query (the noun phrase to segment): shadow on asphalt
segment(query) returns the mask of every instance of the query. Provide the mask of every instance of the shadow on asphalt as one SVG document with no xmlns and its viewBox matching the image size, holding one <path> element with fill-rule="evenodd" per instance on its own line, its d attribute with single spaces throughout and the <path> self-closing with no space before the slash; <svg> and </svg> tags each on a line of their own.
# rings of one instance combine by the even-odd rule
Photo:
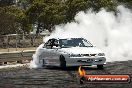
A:
<svg viewBox="0 0 132 88">
<path fill-rule="evenodd" d="M 55 70 L 68 71 L 78 71 L 79 66 L 75 66 L 73 67 L 68 67 L 64 69 L 63 69 L 59 67 L 44 67 L 44 69 Z M 97 67 L 81 67 L 85 70 L 104 70 L 102 69 L 97 69 Z"/>
</svg>

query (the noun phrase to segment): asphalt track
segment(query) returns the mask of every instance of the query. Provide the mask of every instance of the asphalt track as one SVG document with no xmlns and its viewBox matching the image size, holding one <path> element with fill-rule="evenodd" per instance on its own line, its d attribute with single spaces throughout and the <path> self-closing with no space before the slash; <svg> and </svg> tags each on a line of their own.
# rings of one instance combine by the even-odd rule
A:
<svg viewBox="0 0 132 88">
<path fill-rule="evenodd" d="M 26 67 L 22 67 L 20 68 L 2 69 L 0 69 L 0 88 L 132 88 L 132 82 L 124 84 L 122 83 L 115 83 L 117 84 L 112 83 L 106 84 L 103 83 L 95 84 L 96 83 L 92 84 L 85 83 L 83 84 L 79 84 L 78 79 L 78 67 L 66 68 L 68 69 L 63 70 L 60 68 L 55 67 L 51 67 L 39 69 L 30 69 Z M 129 74 L 131 78 L 132 76 L 132 60 L 128 60 L 130 61 L 112 62 L 108 62 L 103 70 L 99 70 L 95 67 L 85 67 L 84 69 L 86 70 L 87 74 Z"/>
</svg>

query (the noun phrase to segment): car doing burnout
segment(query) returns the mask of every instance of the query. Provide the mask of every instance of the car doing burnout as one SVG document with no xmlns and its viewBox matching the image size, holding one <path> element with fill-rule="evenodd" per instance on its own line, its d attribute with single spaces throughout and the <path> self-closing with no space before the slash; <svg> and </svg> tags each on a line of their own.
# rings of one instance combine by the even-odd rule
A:
<svg viewBox="0 0 132 88">
<path fill-rule="evenodd" d="M 103 64 L 104 65 L 106 61 L 105 54 L 101 52 L 102 51 L 93 46 L 90 42 L 83 38 L 68 38 L 64 39 L 56 38 L 51 38 L 53 39 L 49 39 L 44 45 L 42 50 L 43 52 L 39 57 L 39 62 L 40 60 L 42 64 L 43 63 L 44 66 L 59 66 L 63 68 L 70 66 L 86 66 L 97 65 L 97 68 L 103 68 Z"/>
</svg>

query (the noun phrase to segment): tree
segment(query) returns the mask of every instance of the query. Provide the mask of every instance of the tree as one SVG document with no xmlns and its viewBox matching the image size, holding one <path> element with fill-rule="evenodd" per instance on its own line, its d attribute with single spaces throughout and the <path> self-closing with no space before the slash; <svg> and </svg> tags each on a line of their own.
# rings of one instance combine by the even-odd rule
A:
<svg viewBox="0 0 132 88">
<path fill-rule="evenodd" d="M 122 4 L 131 9 L 132 9 L 132 0 L 117 0 L 119 4 Z"/>
<path fill-rule="evenodd" d="M 66 12 L 65 9 L 65 5 L 59 1 L 53 0 L 34 0 L 34 1 L 27 11 L 27 14 L 29 18 L 31 23 L 33 23 L 37 22 L 38 24 L 38 31 L 40 26 L 44 28 L 44 29 L 48 29 L 51 33 L 53 27 L 56 25 L 64 22 Z"/>
<path fill-rule="evenodd" d="M 16 6 L 11 5 L 11 6 L 0 7 L 0 20 L 1 18 L 0 23 L 1 27 L 0 30 L 0 34 L 3 35 L 13 33 L 19 33 L 21 29 L 22 30 L 25 32 L 27 31 L 27 29 L 23 29 L 24 25 L 21 25 L 26 21 L 24 21 L 26 17 L 25 13 L 24 15 L 24 10 L 21 9 Z"/>
<path fill-rule="evenodd" d="M 0 0 L 0 7 L 12 5 L 15 3 L 13 1 L 15 0 Z"/>
<path fill-rule="evenodd" d="M 97 12 L 102 8 L 106 8 L 108 10 L 114 11 L 116 6 L 115 2 L 112 1 L 114 0 L 66 0 L 65 4 L 67 5 L 68 9 L 67 10 L 66 19 L 69 21 L 73 20 L 73 19 L 77 12 L 78 13 L 80 11 L 85 11 L 89 9 L 91 9 L 96 12 Z"/>
<path fill-rule="evenodd" d="M 66 0 L 65 5 L 66 3 L 67 8 L 67 12 L 66 17 L 67 21 L 70 21 L 74 19 L 74 17 L 76 14 L 77 13 L 80 11 L 84 11 L 88 9 L 90 7 L 89 4 L 89 0 L 85 1 L 87 0 Z"/>
<path fill-rule="evenodd" d="M 0 34 L 3 35 L 7 34 L 11 32 L 11 34 L 14 30 L 15 31 L 14 29 L 15 25 L 14 23 L 15 19 L 13 15 L 10 14 L 10 15 L 6 13 L 5 14 L 5 9 L 1 8 L 0 9 L 0 20 L 1 18 L 0 22 L 0 26 L 1 24 L 0 29 Z"/>
<path fill-rule="evenodd" d="M 32 1 L 34 0 L 19 0 L 17 4 L 17 6 L 25 10 L 27 10 L 31 2 Z"/>
</svg>

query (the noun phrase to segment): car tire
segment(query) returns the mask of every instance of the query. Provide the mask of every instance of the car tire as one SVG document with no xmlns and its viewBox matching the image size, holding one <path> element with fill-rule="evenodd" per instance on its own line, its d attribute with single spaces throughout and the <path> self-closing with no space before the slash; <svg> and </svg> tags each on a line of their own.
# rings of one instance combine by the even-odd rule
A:
<svg viewBox="0 0 132 88">
<path fill-rule="evenodd" d="M 62 69 L 66 69 L 66 63 L 65 59 L 63 55 L 61 55 L 60 58 L 60 66 Z"/>
<path fill-rule="evenodd" d="M 97 65 L 98 70 L 99 69 L 103 69 L 105 67 L 102 65 Z"/>
<path fill-rule="evenodd" d="M 42 63 L 42 67 L 46 66 L 45 65 L 45 60 L 43 58 Z"/>
</svg>

